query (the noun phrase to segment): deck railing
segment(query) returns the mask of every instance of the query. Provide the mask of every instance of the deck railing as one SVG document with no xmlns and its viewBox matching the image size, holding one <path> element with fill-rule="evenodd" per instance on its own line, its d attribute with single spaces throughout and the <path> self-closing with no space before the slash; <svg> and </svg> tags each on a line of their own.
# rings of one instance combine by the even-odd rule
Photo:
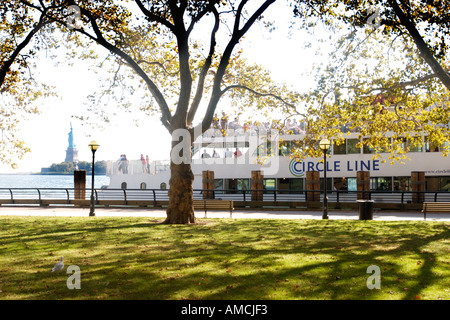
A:
<svg viewBox="0 0 450 320">
<path fill-rule="evenodd" d="M 279 207 L 295 207 L 307 205 L 314 201 L 316 205 L 323 201 L 323 192 L 316 190 L 287 190 L 276 189 L 272 190 L 214 190 L 214 199 L 221 199 L 234 200 L 236 207 L 268 206 Z M 72 205 L 89 206 L 91 189 L 59 188 L 0 188 L 0 205 L 39 205 L 43 206 L 54 205 Z M 364 193 L 366 198 L 374 201 L 375 205 L 382 206 L 391 204 L 393 208 L 398 208 L 413 204 L 419 204 L 423 202 L 450 202 L 450 191 L 427 191 L 423 192 L 401 191 L 394 192 L 382 191 L 328 191 L 328 202 L 331 207 L 338 207 L 356 203 L 359 194 Z M 133 205 L 159 207 L 167 205 L 169 198 L 167 189 L 94 189 L 94 194 L 96 205 Z M 194 189 L 194 199 L 203 199 L 205 191 L 211 194 L 211 190 Z M 262 200 L 252 201 L 252 192 L 262 192 Z M 313 199 L 307 199 L 313 192 L 317 196 Z"/>
</svg>

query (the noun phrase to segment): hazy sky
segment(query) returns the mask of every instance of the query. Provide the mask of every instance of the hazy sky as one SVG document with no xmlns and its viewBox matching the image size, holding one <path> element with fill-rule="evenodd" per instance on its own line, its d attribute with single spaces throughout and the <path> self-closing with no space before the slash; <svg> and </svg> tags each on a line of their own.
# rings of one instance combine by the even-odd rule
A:
<svg viewBox="0 0 450 320">
<path fill-rule="evenodd" d="M 38 65 L 40 76 L 48 84 L 55 85 L 61 97 L 46 99 L 40 107 L 41 114 L 32 116 L 21 124 L 21 137 L 32 150 L 18 164 L 18 170 L 11 170 L 8 166 L 0 165 L 0 172 L 39 172 L 40 168 L 64 161 L 71 121 L 74 132 L 74 142 L 78 150 L 80 161 L 91 161 L 91 154 L 88 145 L 91 140 L 95 140 L 101 145 L 96 154 L 96 160 L 117 160 L 124 152 L 130 160 L 139 159 L 141 153 L 149 156 L 151 160 L 168 159 L 170 147 L 170 136 L 157 117 L 153 118 L 139 116 L 139 127 L 133 120 L 137 116 L 124 114 L 120 116 L 120 120 L 108 124 L 101 124 L 106 128 L 93 128 L 70 116 L 85 108 L 86 97 L 100 85 L 99 76 L 88 70 L 88 66 L 78 62 L 72 66 L 54 66 L 51 60 L 44 56 Z M 244 53 L 248 60 L 263 64 L 273 72 L 274 79 L 293 85 L 299 90 L 312 83 L 300 75 L 310 69 L 314 58 L 313 50 L 302 49 L 305 33 L 295 32 L 289 37 L 288 21 L 292 16 L 292 10 L 284 7 L 285 1 L 274 4 L 265 15 L 265 19 L 274 20 L 279 29 L 269 35 L 261 25 L 251 29 L 243 41 Z"/>
</svg>

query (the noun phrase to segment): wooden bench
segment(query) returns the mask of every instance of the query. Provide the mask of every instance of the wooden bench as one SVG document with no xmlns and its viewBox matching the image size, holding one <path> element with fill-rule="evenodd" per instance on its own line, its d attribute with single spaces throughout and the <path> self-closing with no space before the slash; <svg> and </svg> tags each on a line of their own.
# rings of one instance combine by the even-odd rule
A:
<svg viewBox="0 0 450 320">
<path fill-rule="evenodd" d="M 450 202 L 424 202 L 423 204 L 423 208 L 422 212 L 424 213 L 424 220 L 426 220 L 426 213 L 449 213 L 450 211 Z"/>
<path fill-rule="evenodd" d="M 232 218 L 232 213 L 234 209 L 233 204 L 233 200 L 218 200 L 208 199 L 204 199 L 202 200 L 193 200 L 194 208 L 195 209 L 200 209 L 205 210 L 205 219 L 207 216 L 207 210 L 229 210 L 230 212 L 230 218 Z"/>
</svg>

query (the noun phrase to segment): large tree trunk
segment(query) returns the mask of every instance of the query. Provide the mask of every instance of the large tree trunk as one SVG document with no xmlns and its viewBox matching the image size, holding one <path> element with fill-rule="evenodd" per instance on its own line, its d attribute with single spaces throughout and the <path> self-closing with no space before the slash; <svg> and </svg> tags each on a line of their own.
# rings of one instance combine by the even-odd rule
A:
<svg viewBox="0 0 450 320">
<path fill-rule="evenodd" d="M 169 181 L 169 204 L 167 210 L 167 217 L 164 223 L 171 224 L 184 224 L 195 223 L 195 218 L 193 206 L 193 184 L 194 176 L 190 164 L 181 163 L 177 165 L 171 162 L 170 168 L 171 172 L 171 177 Z"/>
</svg>

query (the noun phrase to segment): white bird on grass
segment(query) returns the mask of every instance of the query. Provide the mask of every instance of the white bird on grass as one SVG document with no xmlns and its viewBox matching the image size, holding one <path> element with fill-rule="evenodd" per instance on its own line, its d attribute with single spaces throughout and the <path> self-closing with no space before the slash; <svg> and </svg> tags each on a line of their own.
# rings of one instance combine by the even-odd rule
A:
<svg viewBox="0 0 450 320">
<path fill-rule="evenodd" d="M 56 271 L 60 271 L 64 268 L 63 257 L 61 257 L 60 261 L 55 265 L 51 271 L 52 272 Z"/>
</svg>

